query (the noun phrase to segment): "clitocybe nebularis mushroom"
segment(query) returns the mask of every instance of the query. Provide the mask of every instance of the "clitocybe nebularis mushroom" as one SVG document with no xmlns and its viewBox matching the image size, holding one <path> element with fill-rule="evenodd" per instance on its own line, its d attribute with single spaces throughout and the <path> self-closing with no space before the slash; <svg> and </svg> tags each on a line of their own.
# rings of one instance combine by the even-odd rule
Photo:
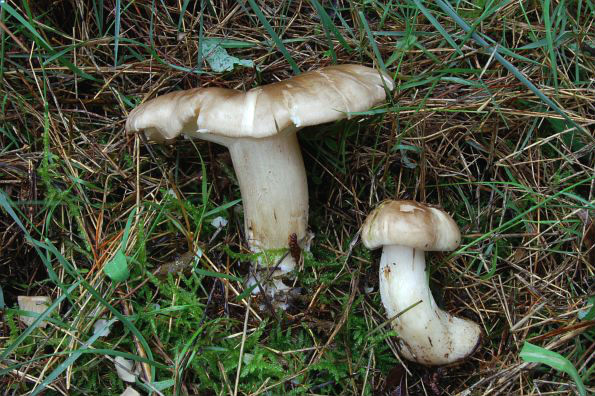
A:
<svg viewBox="0 0 595 396">
<path fill-rule="evenodd" d="M 302 128 L 345 118 L 352 112 L 364 111 L 385 100 L 386 88 L 393 90 L 395 84 L 389 77 L 373 69 L 358 65 L 336 65 L 301 74 L 286 80 L 255 88 L 245 92 L 231 89 L 213 88 L 199 88 L 169 93 L 142 104 L 131 112 L 126 123 L 126 130 L 130 133 L 143 131 L 149 139 L 158 141 L 171 140 L 182 134 L 221 144 L 229 149 L 240 188 L 243 203 L 245 232 L 249 246 L 254 253 L 288 248 L 289 239 L 294 233 L 300 242 L 307 237 L 308 219 L 308 192 L 304 165 L 296 134 Z M 289 253 L 277 267 L 272 284 L 266 291 L 273 296 L 284 284 L 278 279 L 295 268 L 295 261 Z M 275 255 L 261 264 L 266 267 L 276 265 L 281 255 Z"/>
<path fill-rule="evenodd" d="M 414 201 L 385 201 L 369 214 L 362 227 L 362 241 L 367 248 L 374 249 L 383 246 L 379 272 L 381 298 L 389 319 L 400 313 L 403 313 L 391 322 L 400 340 L 401 354 L 409 360 L 428 365 L 440 365 L 453 363 L 463 359 L 473 353 L 480 344 L 481 330 L 477 324 L 469 320 L 456 317 L 440 309 L 436 304 L 429 287 L 425 263 L 425 251 L 452 251 L 459 245 L 461 239 L 459 230 L 453 219 L 446 213 L 439 209 L 423 205 Z"/>
</svg>

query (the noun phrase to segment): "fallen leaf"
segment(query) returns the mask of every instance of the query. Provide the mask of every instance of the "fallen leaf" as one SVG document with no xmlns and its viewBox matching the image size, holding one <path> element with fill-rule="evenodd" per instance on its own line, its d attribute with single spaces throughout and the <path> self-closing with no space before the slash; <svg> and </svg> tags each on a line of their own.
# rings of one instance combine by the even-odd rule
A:
<svg viewBox="0 0 595 396">
<path fill-rule="evenodd" d="M 140 396 L 140 393 L 139 393 L 133 388 L 129 386 L 125 389 L 125 391 L 119 396 Z"/>
<path fill-rule="evenodd" d="M 221 40 L 215 39 L 203 39 L 200 47 L 202 55 L 214 72 L 232 71 L 235 65 L 239 65 L 245 67 L 254 67 L 254 62 L 251 60 L 245 60 L 229 55 L 226 50 L 222 45 Z"/>
<path fill-rule="evenodd" d="M 18 296 L 18 303 L 20 310 L 27 311 L 39 314 L 43 313 L 49 306 L 51 303 L 50 297 L 44 296 Z M 30 316 L 20 315 L 19 319 L 29 327 L 36 319 L 36 317 Z M 46 321 L 42 321 L 39 325 L 39 327 L 44 328 L 48 325 Z"/>
<path fill-rule="evenodd" d="M 135 365 L 133 361 L 124 358 L 118 355 L 115 359 L 115 365 L 117 374 L 119 378 L 126 382 L 133 383 L 135 382 L 139 369 L 135 370 Z"/>
<path fill-rule="evenodd" d="M 164 264 L 159 267 L 156 273 L 157 277 L 167 277 L 168 274 L 174 274 L 187 272 L 192 269 L 194 263 L 196 258 L 200 258 L 202 255 L 202 250 L 199 248 L 196 254 L 192 252 L 186 252 L 178 256 L 173 260 Z"/>
<path fill-rule="evenodd" d="M 105 337 L 109 335 L 110 333 L 110 327 L 105 325 L 109 324 L 108 323 L 108 320 L 102 319 L 98 319 L 94 324 L 94 334 L 102 333 L 98 336 L 101 337 Z"/>
<path fill-rule="evenodd" d="M 216 228 L 221 228 L 225 227 L 228 223 L 228 221 L 224 218 L 220 216 L 218 216 L 211 221 L 211 225 Z"/>
</svg>

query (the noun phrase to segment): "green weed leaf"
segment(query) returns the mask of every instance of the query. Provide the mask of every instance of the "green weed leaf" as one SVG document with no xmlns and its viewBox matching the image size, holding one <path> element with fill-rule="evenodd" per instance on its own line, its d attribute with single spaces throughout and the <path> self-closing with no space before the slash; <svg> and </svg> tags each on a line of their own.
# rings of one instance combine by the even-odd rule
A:
<svg viewBox="0 0 595 396">
<path fill-rule="evenodd" d="M 118 251 L 112 260 L 111 260 L 104 266 L 103 271 L 109 278 L 115 282 L 121 282 L 127 280 L 130 275 L 127 262 L 127 258 L 122 250 L 118 250 Z"/>
<path fill-rule="evenodd" d="M 586 396 L 586 390 L 582 381 L 582 380 L 573 364 L 565 357 L 557 353 L 532 344 L 527 342 L 525 342 L 519 356 L 526 362 L 544 364 L 567 374 L 575 381 L 578 391 L 581 396 Z"/>
</svg>

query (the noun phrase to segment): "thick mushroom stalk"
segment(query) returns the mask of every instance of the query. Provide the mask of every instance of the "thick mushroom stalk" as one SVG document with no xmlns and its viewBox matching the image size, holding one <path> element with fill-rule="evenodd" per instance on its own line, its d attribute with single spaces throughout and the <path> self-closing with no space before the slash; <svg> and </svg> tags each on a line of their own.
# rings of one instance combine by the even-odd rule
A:
<svg viewBox="0 0 595 396">
<path fill-rule="evenodd" d="M 400 342 L 400 352 L 406 359 L 427 365 L 442 365 L 449 364 L 462 360 L 474 352 L 480 344 L 481 328 L 472 321 L 456 317 L 444 311 L 437 306 L 430 290 L 425 262 L 425 250 L 454 250 L 460 241 L 460 234 L 456 225 L 450 216 L 438 209 L 425 206 L 413 201 L 388 201 L 383 203 L 370 214 L 363 225 L 362 236 L 365 245 L 371 249 L 383 246 L 379 272 L 381 298 L 389 318 L 394 318 L 391 323 L 398 335 Z"/>
<path fill-rule="evenodd" d="M 258 261 L 259 267 L 277 266 L 277 272 L 271 276 L 267 270 L 256 276 L 261 280 L 271 280 L 263 287 L 270 296 L 283 295 L 277 291 L 288 289 L 280 280 L 281 276 L 293 270 L 296 262 L 289 254 L 279 263 L 283 254 L 267 255 L 267 251 L 288 250 L 290 237 L 295 236 L 299 242 L 307 238 L 308 197 L 304 165 L 295 133 L 302 128 L 350 117 L 350 113 L 364 111 L 385 100 L 387 89 L 392 90 L 395 84 L 388 76 L 370 68 L 358 65 L 336 65 L 301 74 L 293 78 L 245 91 L 217 88 L 198 88 L 170 93 L 151 100 L 135 108 L 127 119 L 126 130 L 130 133 L 143 131 L 149 139 L 168 142 L 181 134 L 218 143 L 229 148 L 240 187 L 244 209 L 245 234 L 252 252 L 263 252 L 263 259 Z"/>
<path fill-rule="evenodd" d="M 253 252 L 262 253 L 256 273 L 257 279 L 264 283 L 267 279 L 276 280 L 267 285 L 267 292 L 273 296 L 279 291 L 284 291 L 288 288 L 278 279 L 293 271 L 297 263 L 292 256 L 283 251 L 287 245 L 289 236 L 295 234 L 299 242 L 307 239 L 308 217 L 308 191 L 304 164 L 295 129 L 280 134 L 260 139 L 249 138 L 231 139 L 219 136 L 205 135 L 206 139 L 226 146 L 229 150 L 241 193 L 244 212 L 244 225 L 247 242 Z M 272 274 L 266 269 L 276 267 Z M 254 291 L 260 291 L 257 286 Z"/>
<path fill-rule="evenodd" d="M 380 291 L 383 304 L 389 318 L 407 311 L 392 321 L 392 325 L 401 340 L 401 354 L 409 360 L 428 365 L 439 365 L 452 363 L 463 359 L 469 355 L 477 348 L 480 337 L 480 329 L 476 324 L 468 320 L 456 317 L 444 311 L 437 306 L 428 285 L 424 251 L 399 245 L 386 245 L 383 249 L 380 265 Z"/>
</svg>

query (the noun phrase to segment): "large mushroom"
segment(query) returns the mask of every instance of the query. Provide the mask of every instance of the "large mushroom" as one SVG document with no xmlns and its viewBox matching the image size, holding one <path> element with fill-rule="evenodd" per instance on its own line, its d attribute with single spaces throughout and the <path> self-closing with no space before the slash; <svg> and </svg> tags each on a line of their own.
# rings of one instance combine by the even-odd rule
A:
<svg viewBox="0 0 595 396">
<path fill-rule="evenodd" d="M 481 330 L 477 324 L 469 320 L 456 317 L 444 311 L 437 306 L 430 290 L 425 265 L 425 251 L 452 251 L 460 244 L 460 232 L 454 220 L 446 213 L 439 209 L 426 206 L 414 201 L 403 200 L 401 201 L 385 201 L 369 214 L 362 227 L 362 239 L 365 246 L 370 249 L 383 247 L 379 271 L 381 298 L 389 318 L 394 318 L 392 325 L 399 337 L 401 354 L 409 360 L 426 365 L 440 365 L 449 364 L 462 360 L 474 352 L 480 344 Z"/>
<path fill-rule="evenodd" d="M 374 69 L 358 65 L 336 65 L 301 74 L 290 79 L 251 89 L 246 92 L 232 89 L 212 88 L 199 88 L 169 93 L 142 104 L 131 112 L 126 123 L 126 132 L 131 133 L 143 131 L 149 139 L 157 141 L 170 141 L 181 134 L 202 139 L 226 146 L 229 150 L 240 188 L 243 203 L 245 232 L 249 247 L 254 252 L 261 252 L 287 250 L 291 236 L 301 242 L 307 237 L 308 219 L 308 201 L 307 184 L 304 165 L 296 134 L 302 128 L 349 117 L 351 112 L 364 111 L 385 100 L 387 89 L 392 90 L 395 84 L 388 76 Z M 263 254 L 258 267 L 267 269 L 276 268 L 273 274 L 256 276 L 262 281 L 272 279 L 264 288 L 271 297 L 281 289 L 286 289 L 280 278 L 294 269 L 296 264 L 292 255 L 277 254 Z"/>
</svg>

